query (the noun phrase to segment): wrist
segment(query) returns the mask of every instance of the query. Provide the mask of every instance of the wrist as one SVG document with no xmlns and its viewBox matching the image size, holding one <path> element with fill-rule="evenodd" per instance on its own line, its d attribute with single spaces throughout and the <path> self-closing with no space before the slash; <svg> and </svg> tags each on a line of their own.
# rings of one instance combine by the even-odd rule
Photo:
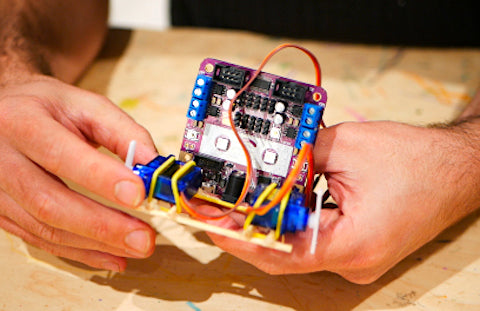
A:
<svg viewBox="0 0 480 311">
<path fill-rule="evenodd" d="M 44 75 L 52 75 L 50 65 L 46 59 L 45 54 L 40 47 L 36 47 L 31 43 L 20 37 L 8 38 L 0 46 L 0 87 L 12 84 L 17 84 L 22 82 L 31 80 L 33 76 Z"/>
<path fill-rule="evenodd" d="M 451 126 L 441 129 L 433 129 L 440 134 L 441 143 L 444 147 L 443 156 L 451 159 L 445 161 L 446 179 L 444 183 L 444 187 L 453 189 L 452 197 L 448 207 L 454 214 L 445 216 L 450 218 L 454 222 L 469 214 L 480 207 L 480 117 L 471 117 Z"/>
</svg>

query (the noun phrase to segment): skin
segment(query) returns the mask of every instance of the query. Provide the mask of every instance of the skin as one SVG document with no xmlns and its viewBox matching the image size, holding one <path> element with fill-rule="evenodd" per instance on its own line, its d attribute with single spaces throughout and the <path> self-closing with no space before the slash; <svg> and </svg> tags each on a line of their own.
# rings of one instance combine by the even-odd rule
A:
<svg viewBox="0 0 480 311">
<path fill-rule="evenodd" d="M 96 55 L 106 32 L 106 1 L 96 0 L 0 0 L 0 150 L 2 157 L 0 164 L 0 227 L 51 253 L 99 268 L 122 272 L 126 266 L 125 257 L 147 258 L 153 251 L 155 233 L 147 224 L 89 199 L 69 189 L 59 178 L 69 179 L 110 200 L 126 207 L 136 207 L 144 196 L 143 183 L 119 162 L 98 152 L 95 148 L 101 144 L 124 159 L 129 140 L 136 139 L 139 143 L 136 161 L 146 163 L 156 155 L 150 135 L 106 98 L 71 86 Z M 443 230 L 478 208 L 480 171 L 480 94 L 455 122 L 448 126 L 424 128 L 391 122 L 345 123 L 319 131 L 315 150 L 315 171 L 326 175 L 331 194 L 340 208 L 322 212 L 319 242 L 315 256 L 309 253 L 311 230 L 286 237 L 287 242 L 295 244 L 293 254 L 287 254 L 211 234 L 212 240 L 221 248 L 271 274 L 298 273 L 327 270 L 335 272 L 355 283 L 371 283 L 405 257 L 432 239 Z M 242 216 L 234 215 L 213 223 L 229 228 L 241 230 Z"/>
<path fill-rule="evenodd" d="M 315 172 L 325 174 L 331 194 L 339 208 L 322 210 L 318 244 L 315 255 L 309 253 L 312 230 L 287 236 L 286 240 L 294 245 L 292 255 L 211 234 L 210 237 L 219 247 L 270 274 L 303 273 L 326 270 L 334 272 L 352 282 L 364 284 L 373 282 L 404 258 L 431 240 L 441 232 L 478 208 L 480 200 L 480 117 L 480 92 L 461 116 L 453 124 L 426 128 L 391 122 L 344 123 L 321 130 L 318 135 L 315 147 Z M 212 222 L 227 228 L 239 230 L 242 220 L 235 217 Z"/>
<path fill-rule="evenodd" d="M 0 164 L 0 227 L 30 243 L 53 254 L 80 262 L 96 268 L 122 272 L 126 266 L 126 257 L 144 258 L 152 254 L 154 247 L 155 231 L 144 222 L 94 201 L 68 188 L 61 179 L 68 179 L 109 200 L 125 207 L 135 208 L 142 201 L 145 194 L 142 181 L 119 161 L 99 152 L 96 148 L 102 145 L 122 158 L 126 156 L 129 140 L 138 140 L 137 162 L 147 162 L 157 155 L 151 137 L 146 131 L 106 98 L 77 88 L 68 84 L 74 82 L 93 59 L 100 48 L 106 32 L 107 1 L 93 0 L 74 1 L 0 0 L 1 27 L 0 32 L 0 150 L 2 157 Z"/>
</svg>

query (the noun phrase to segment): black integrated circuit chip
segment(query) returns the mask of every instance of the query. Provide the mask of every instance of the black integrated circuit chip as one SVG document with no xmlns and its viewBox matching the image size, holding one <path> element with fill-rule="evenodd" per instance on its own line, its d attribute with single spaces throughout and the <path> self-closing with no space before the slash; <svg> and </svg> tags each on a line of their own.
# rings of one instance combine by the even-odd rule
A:
<svg viewBox="0 0 480 311">
<path fill-rule="evenodd" d="M 223 169 L 225 161 L 221 161 L 207 157 L 198 155 L 195 155 L 194 160 L 195 161 L 197 166 L 203 168 L 201 169 L 206 169 L 211 170 L 217 172 L 221 171 Z"/>
<path fill-rule="evenodd" d="M 303 110 L 303 106 L 297 105 L 293 105 L 290 107 L 290 111 L 293 116 L 297 118 L 300 118 L 302 116 Z"/>
<path fill-rule="evenodd" d="M 217 83 L 214 83 L 212 86 L 212 94 L 223 95 L 225 91 L 225 86 L 222 85 Z"/>
<path fill-rule="evenodd" d="M 260 184 L 268 185 L 271 184 L 272 180 L 272 178 L 261 175 L 260 174 L 257 178 L 257 183 Z"/>
<path fill-rule="evenodd" d="M 251 87 L 263 93 L 268 94 L 271 85 L 271 81 L 259 78 L 258 76 L 253 82 L 252 81 Z"/>
<path fill-rule="evenodd" d="M 208 109 L 207 114 L 211 116 L 218 117 L 220 114 L 220 109 L 217 107 L 213 106 L 209 106 Z"/>
<path fill-rule="evenodd" d="M 294 139 L 297 137 L 298 131 L 296 128 L 292 127 L 288 127 L 286 131 L 285 136 L 289 138 Z"/>
</svg>

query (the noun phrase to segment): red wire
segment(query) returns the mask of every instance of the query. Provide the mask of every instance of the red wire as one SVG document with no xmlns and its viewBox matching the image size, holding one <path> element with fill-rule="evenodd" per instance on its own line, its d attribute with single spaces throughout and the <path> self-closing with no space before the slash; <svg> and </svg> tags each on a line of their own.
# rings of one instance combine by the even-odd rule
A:
<svg viewBox="0 0 480 311">
<path fill-rule="evenodd" d="M 313 148 L 310 148 L 309 152 L 307 154 L 307 161 L 308 165 L 307 176 L 307 181 L 305 189 L 306 197 L 306 206 L 309 208 L 311 204 L 311 196 L 313 192 L 314 169 L 314 165 Z"/>
</svg>

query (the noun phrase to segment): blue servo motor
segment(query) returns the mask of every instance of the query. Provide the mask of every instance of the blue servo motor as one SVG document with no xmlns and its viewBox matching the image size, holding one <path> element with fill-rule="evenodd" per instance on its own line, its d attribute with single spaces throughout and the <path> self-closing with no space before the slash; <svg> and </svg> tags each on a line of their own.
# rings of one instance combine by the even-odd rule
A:
<svg viewBox="0 0 480 311">
<path fill-rule="evenodd" d="M 179 161 L 175 161 L 158 176 L 153 193 L 154 198 L 175 204 L 175 200 L 172 191 L 172 176 L 179 168 L 186 163 Z M 201 168 L 194 166 L 190 171 L 178 180 L 178 189 L 180 193 L 184 193 L 188 199 L 189 199 L 195 195 L 202 183 L 202 178 Z M 143 180 L 146 191 L 147 196 L 152 182 L 152 177 L 156 169 L 160 167 L 168 158 L 173 157 L 173 154 L 167 157 L 158 156 L 146 165 L 136 164 L 133 168 L 133 172 Z"/>
<path fill-rule="evenodd" d="M 305 231 L 308 222 L 309 210 L 305 205 L 305 194 L 296 191 L 292 191 L 284 213 L 283 220 L 281 226 L 281 234 L 289 232 Z M 276 228 L 278 220 L 278 216 L 280 208 L 280 203 L 270 210 L 264 215 L 257 215 L 253 218 L 252 223 L 254 225 L 272 229 Z M 251 205 L 253 204 L 264 190 L 267 185 L 260 184 L 253 193 Z M 264 204 L 269 203 L 266 200 Z"/>
</svg>

